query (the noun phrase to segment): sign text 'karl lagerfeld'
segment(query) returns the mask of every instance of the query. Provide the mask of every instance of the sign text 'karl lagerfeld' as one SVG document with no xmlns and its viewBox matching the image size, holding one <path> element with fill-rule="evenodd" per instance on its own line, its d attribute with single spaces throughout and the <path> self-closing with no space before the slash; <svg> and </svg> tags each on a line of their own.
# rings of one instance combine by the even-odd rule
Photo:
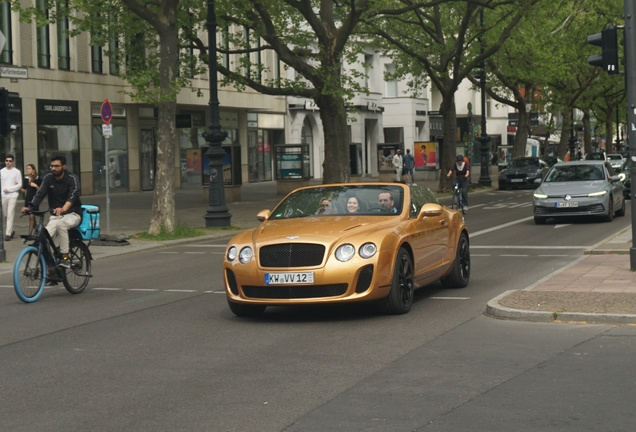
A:
<svg viewBox="0 0 636 432">
<path fill-rule="evenodd" d="M 51 112 L 72 112 L 72 107 L 67 105 L 44 105 L 43 107 L 44 111 Z"/>
</svg>

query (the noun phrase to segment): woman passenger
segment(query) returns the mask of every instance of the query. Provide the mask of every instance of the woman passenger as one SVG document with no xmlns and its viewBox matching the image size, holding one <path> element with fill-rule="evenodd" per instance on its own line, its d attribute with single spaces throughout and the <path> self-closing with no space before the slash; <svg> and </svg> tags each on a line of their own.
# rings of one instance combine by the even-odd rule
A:
<svg viewBox="0 0 636 432">
<path fill-rule="evenodd" d="M 360 203 L 357 197 L 350 197 L 347 201 L 347 206 L 346 204 L 347 209 L 347 213 L 358 213 L 362 210 L 361 209 Z"/>
</svg>

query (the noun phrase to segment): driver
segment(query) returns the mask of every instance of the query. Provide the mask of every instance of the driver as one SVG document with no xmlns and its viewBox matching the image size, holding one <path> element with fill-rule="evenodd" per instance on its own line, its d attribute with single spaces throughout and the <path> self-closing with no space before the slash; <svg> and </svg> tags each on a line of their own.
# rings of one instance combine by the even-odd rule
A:
<svg viewBox="0 0 636 432">
<path fill-rule="evenodd" d="M 391 193 L 387 191 L 388 192 L 381 192 L 378 197 L 378 203 L 380 207 L 387 210 L 388 212 L 393 213 L 398 213 L 397 209 L 396 209 L 394 204 L 394 200 Z"/>
</svg>

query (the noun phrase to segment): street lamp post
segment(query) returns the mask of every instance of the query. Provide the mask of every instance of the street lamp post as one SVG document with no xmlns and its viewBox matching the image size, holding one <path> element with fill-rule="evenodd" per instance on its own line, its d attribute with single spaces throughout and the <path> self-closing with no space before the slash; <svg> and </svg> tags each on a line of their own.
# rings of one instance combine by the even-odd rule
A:
<svg viewBox="0 0 636 432">
<path fill-rule="evenodd" d="M 207 0 L 207 21 L 206 25 L 208 34 L 208 57 L 210 101 L 209 99 L 210 121 L 209 129 L 202 134 L 209 146 L 206 154 L 209 158 L 209 204 L 204 216 L 207 227 L 229 226 L 231 217 L 225 203 L 225 194 L 223 180 L 223 170 L 222 159 L 225 155 L 225 151 L 221 148 L 221 144 L 227 136 L 227 132 L 221 131 L 219 119 L 219 105 L 217 83 L 216 44 L 216 31 L 217 27 L 215 11 L 215 0 Z"/>
<path fill-rule="evenodd" d="M 483 58 L 481 61 L 480 88 L 481 94 L 481 135 L 479 139 L 480 143 L 481 165 L 479 184 L 485 186 L 491 186 L 492 183 L 489 172 L 490 158 L 490 138 L 487 133 L 486 126 L 486 82 L 485 61 Z M 484 22 L 483 7 L 480 13 L 481 27 L 484 28 Z M 483 36 L 480 42 L 481 53 L 483 54 L 485 47 L 484 48 Z"/>
</svg>

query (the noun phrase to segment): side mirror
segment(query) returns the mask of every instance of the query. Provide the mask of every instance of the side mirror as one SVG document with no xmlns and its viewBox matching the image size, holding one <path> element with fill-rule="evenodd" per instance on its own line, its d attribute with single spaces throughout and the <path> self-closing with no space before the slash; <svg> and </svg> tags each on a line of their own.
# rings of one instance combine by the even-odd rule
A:
<svg viewBox="0 0 636 432">
<path fill-rule="evenodd" d="M 431 217 L 440 216 L 443 212 L 443 208 L 441 205 L 433 203 L 428 203 L 423 205 L 418 216 L 418 221 L 425 217 Z"/>
<path fill-rule="evenodd" d="M 256 217 L 259 222 L 263 222 L 267 220 L 269 217 L 271 213 L 270 210 L 266 209 L 265 210 L 261 210 L 257 215 Z"/>
<path fill-rule="evenodd" d="M 538 185 L 539 184 L 542 182 L 542 178 L 538 178 L 534 180 L 534 183 Z"/>
</svg>

